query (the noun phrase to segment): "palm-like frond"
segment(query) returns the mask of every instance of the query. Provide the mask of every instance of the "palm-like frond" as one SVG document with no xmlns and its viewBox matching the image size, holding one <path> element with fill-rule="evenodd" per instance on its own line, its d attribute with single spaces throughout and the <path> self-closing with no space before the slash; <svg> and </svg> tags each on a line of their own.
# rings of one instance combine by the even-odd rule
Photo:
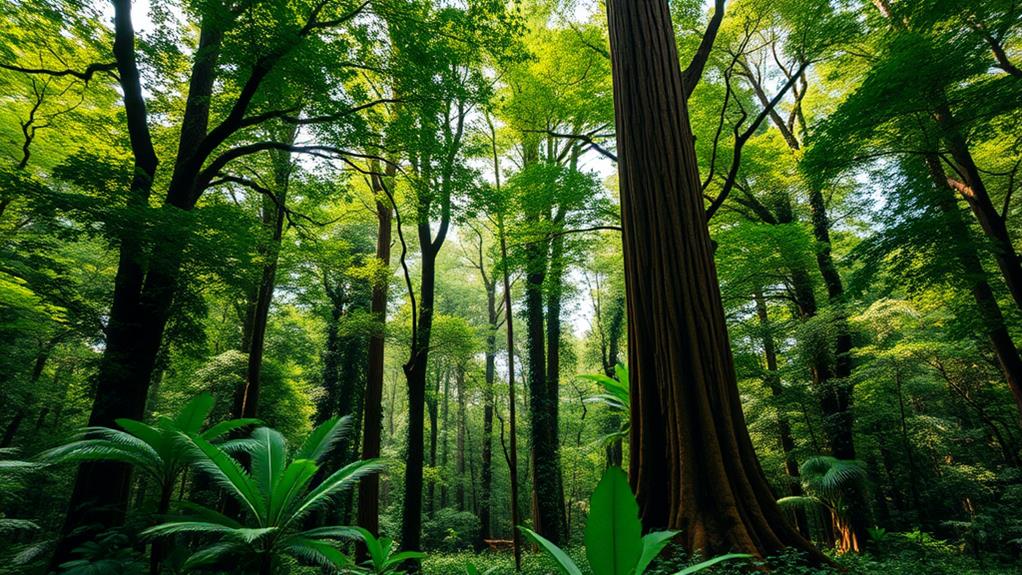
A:
<svg viewBox="0 0 1022 575">
<path fill-rule="evenodd" d="M 255 553 L 255 551 L 251 546 L 239 541 L 227 540 L 204 547 L 191 555 L 184 565 L 185 569 L 189 569 L 217 562 L 232 556 L 240 556 L 244 557 Z"/>
<path fill-rule="evenodd" d="M 350 560 L 327 540 L 358 537 L 359 533 L 353 528 L 332 526 L 301 530 L 302 520 L 315 510 L 324 508 L 340 493 L 351 487 L 363 476 L 381 471 L 384 466 L 376 460 L 354 462 L 331 474 L 310 490 L 313 480 L 320 468 L 317 463 L 347 430 L 347 420 L 335 418 L 316 428 L 293 458 L 289 458 L 285 438 L 277 431 L 264 427 L 254 430 L 251 437 L 215 445 L 198 434 L 179 434 L 179 442 L 187 445 L 193 454 L 193 465 L 210 476 L 247 509 L 254 523 L 252 528 L 212 510 L 191 504 L 182 505 L 190 516 L 145 530 L 147 537 L 169 536 L 184 533 L 205 533 L 220 536 L 220 541 L 193 556 L 187 566 L 219 561 L 229 554 L 266 555 L 288 554 L 306 562 L 338 569 L 350 566 Z M 251 474 L 228 451 L 244 451 L 251 457 Z"/>
<path fill-rule="evenodd" d="M 821 507 L 826 508 L 830 508 L 824 501 L 817 497 L 813 496 L 788 496 L 777 500 L 777 504 L 782 510 L 795 509 L 800 509 L 808 511 L 817 509 Z"/>
<path fill-rule="evenodd" d="M 254 480 L 242 467 L 238 461 L 228 455 L 217 447 L 196 436 L 187 438 L 200 455 L 193 464 L 202 471 L 208 474 L 233 497 L 239 501 L 249 512 L 261 522 L 265 516 L 265 500 L 259 491 Z"/>
<path fill-rule="evenodd" d="M 800 472 L 809 491 L 823 498 L 835 501 L 840 500 L 842 492 L 850 488 L 863 485 L 867 480 L 867 473 L 862 463 L 854 460 L 843 460 L 828 456 L 816 456 L 806 459 L 800 468 Z"/>
<path fill-rule="evenodd" d="M 350 488 L 362 478 L 382 471 L 385 467 L 379 459 L 355 461 L 332 474 L 321 482 L 296 508 L 289 521 L 295 521 L 300 520 L 312 512 L 323 508 L 332 502 L 334 497 Z"/>
<path fill-rule="evenodd" d="M 293 536 L 281 544 L 282 549 L 296 557 L 309 563 L 325 567 L 339 569 L 351 566 L 352 561 L 331 543 L 298 536 Z"/>
<path fill-rule="evenodd" d="M 251 473 L 256 485 L 268 502 L 272 500 L 275 484 L 283 475 L 287 458 L 287 450 L 284 438 L 278 431 L 261 426 L 252 433 L 252 438 L 255 442 L 251 453 Z"/>
<path fill-rule="evenodd" d="M 317 426 L 307 438 L 295 455 L 295 459 L 306 459 L 318 462 L 332 449 L 334 445 L 342 439 L 349 433 L 351 424 L 351 416 L 347 416 L 339 418 L 334 417 Z"/>
</svg>

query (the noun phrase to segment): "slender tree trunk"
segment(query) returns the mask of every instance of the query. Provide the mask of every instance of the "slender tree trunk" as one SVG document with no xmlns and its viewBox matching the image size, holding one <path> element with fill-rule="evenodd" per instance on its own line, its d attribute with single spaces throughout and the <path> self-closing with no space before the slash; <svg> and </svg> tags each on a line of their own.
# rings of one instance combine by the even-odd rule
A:
<svg viewBox="0 0 1022 575">
<path fill-rule="evenodd" d="M 517 435 L 515 363 L 512 300 L 509 264 L 504 222 L 502 214 L 498 212 L 498 224 L 500 239 L 504 296 L 504 307 L 507 337 L 509 413 L 509 451 L 508 458 L 511 498 L 512 544 L 516 570 L 521 571 L 521 537 L 518 527 L 520 523 Z M 499 175 L 499 166 L 496 171 Z M 499 191 L 499 178 L 497 186 Z"/>
<path fill-rule="evenodd" d="M 428 224 L 420 225 L 420 243 L 422 247 L 422 258 L 420 272 L 420 292 L 417 325 L 413 338 L 411 357 L 404 367 L 408 388 L 408 422 L 401 539 L 402 548 L 406 550 L 421 550 L 421 531 L 423 502 L 424 418 L 426 398 L 426 379 L 434 308 L 436 256 L 439 247 L 433 248 Z M 414 570 L 418 567 L 411 565 Z"/>
<path fill-rule="evenodd" d="M 238 417 L 253 418 L 257 416 L 261 372 L 269 311 L 275 289 L 276 272 L 284 226 L 287 194 L 292 167 L 289 151 L 271 151 L 274 181 L 274 188 L 271 192 L 276 195 L 276 201 L 264 195 L 262 199 L 262 213 L 263 225 L 270 233 L 270 240 L 261 248 L 266 261 L 262 269 L 255 302 L 251 309 L 253 315 L 250 321 L 252 331 L 248 354 L 246 374 L 246 383 Z M 282 140 L 293 143 L 297 133 L 296 127 L 290 127 Z"/>
<path fill-rule="evenodd" d="M 437 390 L 433 390 L 432 397 L 427 393 L 426 406 L 429 422 L 429 466 L 435 470 L 437 465 L 438 423 L 438 405 Z M 427 489 L 425 511 L 427 515 L 432 516 L 435 511 L 435 501 L 436 481 L 434 480 L 428 484 Z"/>
<path fill-rule="evenodd" d="M 948 183 L 939 159 L 934 155 L 928 155 L 927 164 L 934 183 L 938 206 L 948 222 L 948 234 L 951 240 L 958 243 L 958 248 L 955 253 L 964 273 L 963 275 L 971 285 L 971 290 L 991 344 L 1022 418 L 1022 359 L 1007 327 L 1002 312 L 991 287 L 988 282 L 980 259 L 971 241 L 968 227 L 962 218 L 955 199 L 954 193 Z"/>
<path fill-rule="evenodd" d="M 456 369 L 456 392 L 457 412 L 456 416 L 457 422 L 455 478 L 456 483 L 455 506 L 459 511 L 465 511 L 466 507 L 465 497 L 466 447 L 466 409 L 465 386 L 465 370 L 463 365 L 458 365 Z"/>
<path fill-rule="evenodd" d="M 604 366 L 604 372 L 607 377 L 616 378 L 616 366 L 620 360 L 620 342 L 624 329 L 624 315 L 625 303 L 623 295 L 618 295 L 612 302 L 611 318 L 608 333 L 608 346 L 607 360 Z M 623 439 L 617 439 L 609 444 L 606 449 L 607 461 L 607 466 L 623 466 Z M 614 432 L 620 429 L 621 417 L 615 414 L 607 418 L 607 426 L 605 431 L 609 433 Z"/>
<path fill-rule="evenodd" d="M 766 365 L 765 381 L 775 401 L 779 402 L 783 401 L 784 393 L 778 369 L 778 363 L 772 325 L 769 319 L 767 305 L 761 289 L 757 289 L 754 295 Z M 785 470 L 788 477 L 788 491 L 791 496 L 804 496 L 797 459 L 794 454 L 795 444 L 790 423 L 782 405 L 777 405 L 777 423 L 780 446 L 785 456 Z M 810 534 L 806 515 L 803 509 L 796 509 L 794 513 L 796 526 L 803 537 L 809 538 Z"/>
<path fill-rule="evenodd" d="M 607 5 L 612 56 L 629 326 L 629 361 L 632 401 L 631 474 L 645 531 L 666 527 L 679 529 L 686 548 L 710 554 L 737 549 L 766 557 L 790 546 L 809 552 L 820 562 L 825 559 L 788 525 L 755 455 L 742 412 L 709 236 L 670 13 L 666 0 L 609 0 Z"/>
<path fill-rule="evenodd" d="M 556 544 L 563 544 L 563 505 L 557 505 L 560 498 L 558 475 L 557 455 L 555 407 L 552 403 L 547 377 L 543 287 L 546 275 L 546 242 L 537 240 L 527 245 L 526 296 L 526 320 L 528 348 L 529 400 L 531 443 L 532 512 L 533 530 Z"/>
<path fill-rule="evenodd" d="M 374 282 L 372 293 L 371 313 L 379 325 L 369 338 L 367 379 L 363 423 L 362 459 L 379 458 L 381 445 L 385 334 L 389 279 L 389 274 Z M 385 194 L 385 186 L 389 185 L 380 174 L 378 162 L 373 164 L 372 187 L 376 195 L 377 235 L 376 256 L 385 270 L 390 270 L 390 258 L 393 209 Z M 379 478 L 374 474 L 362 479 L 359 484 L 358 524 L 377 536 L 379 535 Z M 387 168 L 386 177 L 392 181 L 396 168 L 390 163 Z"/>
<path fill-rule="evenodd" d="M 547 397 L 547 405 L 550 410 L 549 417 L 553 424 L 549 426 L 550 443 L 556 447 L 552 455 L 555 471 L 556 491 L 553 503 L 560 518 L 561 541 L 566 543 L 570 536 L 566 512 L 563 473 L 560 455 L 560 420 L 559 413 L 561 322 L 564 265 L 564 234 L 557 234 L 551 240 L 549 272 L 546 279 L 548 284 L 546 325 L 547 359 L 546 373 Z M 563 208 L 560 208 L 554 220 L 558 229 L 563 227 Z"/>
<path fill-rule="evenodd" d="M 1022 311 L 1022 260 L 1015 249 L 1005 220 L 995 207 L 966 141 L 959 130 L 957 122 L 950 108 L 946 103 L 942 103 L 934 113 L 935 120 L 942 133 L 942 137 L 955 164 L 964 181 L 945 177 L 945 182 L 961 194 L 971 209 L 985 235 L 993 247 L 994 258 L 1011 295 L 1017 307 Z"/>
<path fill-rule="evenodd" d="M 492 539 L 492 514 L 491 510 L 492 494 L 492 457 L 494 401 L 495 365 L 497 347 L 496 342 L 498 323 L 498 313 L 496 301 L 495 281 L 486 281 L 488 322 L 489 328 L 486 339 L 483 424 L 481 460 L 481 492 L 479 504 L 480 532 L 480 539 L 476 544 L 477 551 L 485 548 L 485 539 Z"/>
</svg>

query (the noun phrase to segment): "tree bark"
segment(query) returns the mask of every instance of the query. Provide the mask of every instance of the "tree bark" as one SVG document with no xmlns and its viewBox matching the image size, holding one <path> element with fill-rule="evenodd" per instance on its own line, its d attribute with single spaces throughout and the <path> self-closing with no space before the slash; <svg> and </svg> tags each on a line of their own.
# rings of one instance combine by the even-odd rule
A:
<svg viewBox="0 0 1022 575">
<path fill-rule="evenodd" d="M 363 423 L 362 459 L 370 459 L 380 457 L 382 424 L 382 407 L 384 376 L 385 327 L 388 297 L 389 274 L 374 282 L 372 291 L 371 312 L 379 326 L 369 338 L 367 378 Z M 373 166 L 372 185 L 376 198 L 377 233 L 376 256 L 385 270 L 390 270 L 391 243 L 393 209 L 386 195 L 385 186 L 389 185 L 380 173 L 380 167 L 377 161 Z M 373 473 L 359 481 L 358 524 L 379 537 L 379 477 Z M 391 163 L 387 165 L 386 177 L 392 181 L 397 170 Z"/>
<path fill-rule="evenodd" d="M 618 148 L 622 220 L 629 325 L 629 357 L 632 413 L 630 473 L 645 530 L 679 528 L 684 546 L 710 555 L 738 549 L 765 557 L 790 546 L 809 552 L 818 561 L 826 560 L 787 523 L 759 465 L 744 421 L 707 226 L 696 158 L 667 0 L 608 0 L 608 7 Z"/>
</svg>

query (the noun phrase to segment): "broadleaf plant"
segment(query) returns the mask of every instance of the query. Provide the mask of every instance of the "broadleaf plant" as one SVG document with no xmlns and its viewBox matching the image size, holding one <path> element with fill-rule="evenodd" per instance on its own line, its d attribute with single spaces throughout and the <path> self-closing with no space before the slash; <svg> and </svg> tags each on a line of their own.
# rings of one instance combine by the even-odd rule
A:
<svg viewBox="0 0 1022 575">
<path fill-rule="evenodd" d="M 584 539 L 589 570 L 595 575 L 643 575 L 650 564 L 678 532 L 674 531 L 660 531 L 642 535 L 637 505 L 623 469 L 611 467 L 605 471 L 590 500 L 590 512 L 584 535 Z M 582 575 L 582 571 L 566 553 L 556 545 L 535 532 L 525 527 L 518 528 L 555 561 L 562 575 Z M 726 554 L 683 569 L 674 575 L 691 575 L 720 562 L 735 559 L 752 557 L 747 554 Z"/>
</svg>

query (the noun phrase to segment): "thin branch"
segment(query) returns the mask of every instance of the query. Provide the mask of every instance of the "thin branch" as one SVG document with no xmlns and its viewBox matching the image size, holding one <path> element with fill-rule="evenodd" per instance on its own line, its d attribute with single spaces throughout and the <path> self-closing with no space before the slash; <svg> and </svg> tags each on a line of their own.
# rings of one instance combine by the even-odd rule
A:
<svg viewBox="0 0 1022 575">
<path fill-rule="evenodd" d="M 35 75 L 44 75 L 57 77 L 72 76 L 88 83 L 97 72 L 111 72 L 117 69 L 117 62 L 110 62 L 108 63 L 94 63 L 89 65 L 82 71 L 70 69 L 59 70 L 40 68 L 28 68 L 15 65 L 0 63 L 0 68 L 12 71 Z"/>
</svg>

